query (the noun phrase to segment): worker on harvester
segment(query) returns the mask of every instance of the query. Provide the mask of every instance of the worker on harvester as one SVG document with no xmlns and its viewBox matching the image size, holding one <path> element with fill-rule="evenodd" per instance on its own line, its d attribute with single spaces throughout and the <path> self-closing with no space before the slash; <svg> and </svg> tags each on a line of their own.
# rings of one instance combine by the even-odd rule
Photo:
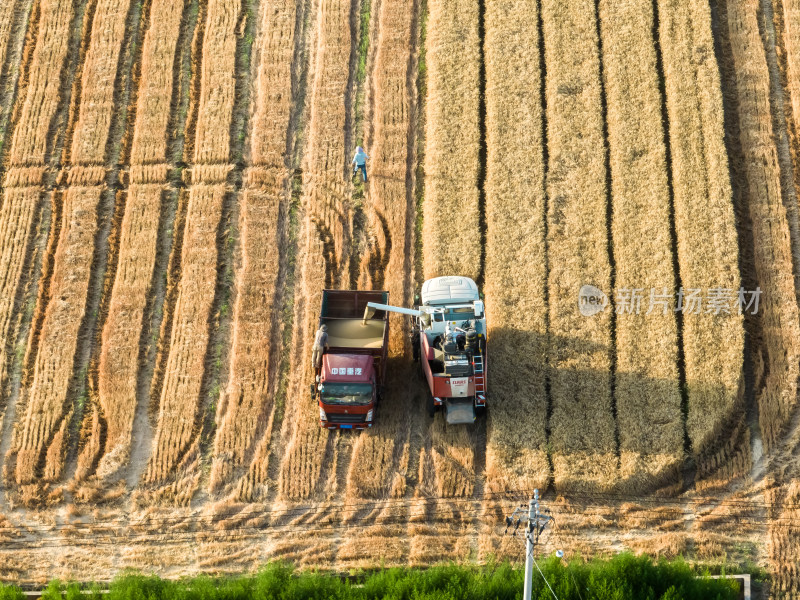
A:
<svg viewBox="0 0 800 600">
<path fill-rule="evenodd" d="M 361 170 L 362 175 L 364 183 L 367 183 L 366 161 L 369 157 L 361 146 L 357 146 L 352 162 L 353 166 L 353 175 L 357 174 L 358 170 Z"/>
<path fill-rule="evenodd" d="M 317 370 L 321 365 L 321 363 L 323 352 L 329 348 L 328 343 L 327 325 L 323 324 L 316 333 L 312 351 L 312 367 Z"/>
</svg>

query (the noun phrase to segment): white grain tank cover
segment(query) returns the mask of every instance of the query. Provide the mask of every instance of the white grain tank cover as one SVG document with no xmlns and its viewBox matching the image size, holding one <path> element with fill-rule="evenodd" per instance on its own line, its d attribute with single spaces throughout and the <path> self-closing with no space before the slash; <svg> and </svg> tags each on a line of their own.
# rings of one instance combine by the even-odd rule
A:
<svg viewBox="0 0 800 600">
<path fill-rule="evenodd" d="M 456 304 L 462 303 L 467 304 L 480 299 L 478 288 L 475 282 L 470 278 L 459 276 L 442 276 L 425 281 L 422 287 L 421 297 L 423 305 L 430 305 L 434 306 Z"/>
</svg>

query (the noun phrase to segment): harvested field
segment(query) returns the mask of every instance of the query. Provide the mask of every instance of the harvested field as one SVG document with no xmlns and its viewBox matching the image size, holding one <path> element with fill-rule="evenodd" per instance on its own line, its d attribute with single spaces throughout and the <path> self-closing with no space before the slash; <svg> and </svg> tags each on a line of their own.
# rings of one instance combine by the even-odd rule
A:
<svg viewBox="0 0 800 600">
<path fill-rule="evenodd" d="M 800 220 L 797 204 L 797 0 L 628 0 L 498 0 L 481 4 L 456 0 L 183 0 L 14 0 L 0 6 L 0 113 L 3 183 L 0 202 L 0 410 L 0 580 L 32 583 L 50 577 L 105 580 L 129 566 L 171 577 L 208 572 L 237 573 L 281 557 L 306 568 L 363 568 L 521 557 L 518 539 L 502 535 L 502 519 L 538 489 L 557 522 L 541 539 L 542 557 L 561 547 L 585 556 L 625 549 L 770 569 L 777 593 L 796 594 L 798 577 L 791 529 L 797 486 Z M 387 289 L 391 303 L 409 307 L 427 276 L 470 275 L 485 294 L 488 328 L 488 411 L 472 426 L 448 426 L 441 412 L 431 419 L 409 350 L 407 317 L 391 314 L 386 385 L 371 429 L 357 433 L 320 429 L 309 361 L 323 288 Z M 367 149 L 369 184 L 353 183 L 349 160 L 357 144 Z M 606 298 L 591 316 L 578 297 L 583 285 L 596 286 Z M 758 310 L 739 314 L 738 294 L 761 288 Z M 701 311 L 680 310 L 681 289 L 702 295 Z M 342 328 L 331 324 L 328 341 L 337 344 Z"/>
<path fill-rule="evenodd" d="M 547 181 L 547 229 L 549 320 L 551 342 L 548 354 L 550 373 L 552 413 L 550 421 L 554 485 L 559 490 L 609 490 L 617 478 L 618 463 L 615 445 L 615 427 L 611 398 L 611 369 L 613 354 L 612 318 L 609 309 L 588 319 L 577 311 L 578 291 L 582 285 L 592 285 L 603 291 L 611 290 L 611 259 L 608 242 L 606 171 L 597 24 L 591 0 L 542 0 L 545 58 L 547 68 L 546 93 L 547 143 L 549 158 Z"/>
<path fill-rule="evenodd" d="M 97 475 L 107 478 L 115 474 L 128 460 L 137 395 L 139 368 L 140 344 L 146 306 L 152 287 L 157 248 L 158 223 L 161 217 L 168 168 L 167 157 L 168 120 L 173 87 L 173 67 L 183 7 L 168 0 L 154 0 L 150 8 L 150 21 L 144 39 L 138 103 L 136 111 L 131 152 L 130 180 L 120 234 L 118 267 L 111 292 L 108 314 L 101 339 L 98 367 L 98 402 L 105 419 L 103 450 L 98 460 Z"/>
<path fill-rule="evenodd" d="M 287 257 L 275 249 L 285 246 L 289 200 L 289 170 L 286 158 L 291 111 L 292 66 L 295 44 L 296 4 L 288 0 L 280 4 L 262 8 L 256 51 L 261 58 L 257 69 L 254 121 L 250 141 L 251 166 L 246 173 L 245 189 L 241 195 L 239 231 L 243 262 L 237 275 L 238 294 L 233 311 L 230 371 L 227 390 L 223 393 L 217 415 L 217 430 L 210 487 L 214 489 L 231 480 L 235 469 L 250 461 L 247 474 L 240 479 L 235 494 L 242 500 L 252 500 L 266 479 L 269 455 L 266 445 L 270 440 L 275 419 L 273 398 L 277 391 L 277 361 L 281 348 L 281 326 L 276 318 L 282 301 L 278 281 Z"/>
<path fill-rule="evenodd" d="M 607 97 L 607 120 L 611 175 L 611 235 L 615 265 L 616 349 L 615 395 L 619 443 L 621 488 L 630 491 L 643 491 L 676 482 L 683 453 L 683 428 L 677 364 L 677 325 L 673 307 L 653 302 L 655 294 L 672 296 L 675 281 L 670 234 L 670 201 L 658 79 L 657 58 L 652 36 L 654 15 L 652 1 L 646 0 L 623 3 L 601 0 L 599 10 L 603 57 L 604 86 Z"/>
<path fill-rule="evenodd" d="M 30 484 L 40 478 L 44 481 L 55 481 L 62 477 L 69 433 L 68 427 L 73 411 L 70 394 L 80 331 L 89 295 L 89 287 L 105 171 L 103 164 L 114 104 L 114 89 L 126 19 L 130 3 L 123 0 L 104 0 L 96 8 L 81 78 L 81 94 L 75 97 L 77 118 L 73 130 L 70 151 L 65 154 L 72 166 L 63 177 L 69 187 L 63 195 L 62 222 L 58 234 L 49 289 L 41 298 L 39 309 L 43 315 L 40 331 L 34 333 L 38 343 L 28 346 L 32 375 L 22 388 L 22 401 L 25 408 L 14 450 L 16 454 L 15 477 L 17 485 Z"/>
<path fill-rule="evenodd" d="M 298 275 L 295 286 L 294 327 L 286 411 L 299 417 L 285 420 L 282 435 L 288 440 L 281 462 L 278 485 L 280 497 L 295 500 L 321 498 L 326 485 L 324 478 L 332 477 L 331 484 L 336 485 L 339 439 L 318 426 L 318 407 L 309 401 L 308 383 L 312 381 L 311 350 L 323 287 L 347 287 L 350 280 L 348 239 L 350 235 L 351 208 L 347 193 L 351 186 L 346 178 L 349 169 L 345 152 L 345 134 L 352 95 L 352 81 L 349 74 L 353 41 L 350 26 L 354 4 L 341 0 L 335 0 L 329 3 L 320 3 L 316 11 L 311 55 L 308 128 L 304 156 L 301 206 L 303 217 L 298 246 Z"/>
<path fill-rule="evenodd" d="M 0 8 L 0 77 L 4 72 L 7 53 L 11 39 L 13 23 L 15 14 L 20 8 L 20 3 L 12 0 L 7 0 Z"/>
<path fill-rule="evenodd" d="M 190 184 L 184 236 L 181 245 L 180 277 L 170 331 L 169 348 L 158 407 L 158 423 L 154 436 L 151 455 L 144 479 L 147 483 L 167 483 L 165 499 L 170 499 L 176 481 L 180 481 L 180 473 L 189 473 L 189 488 L 178 491 L 181 501 L 188 501 L 198 482 L 195 471 L 202 413 L 203 376 L 208 348 L 213 305 L 217 283 L 220 235 L 219 230 L 228 189 L 224 183 L 230 170 L 230 137 L 235 91 L 235 79 L 230 76 L 236 65 L 236 28 L 241 4 L 214 0 L 208 4 L 203 33 L 196 129 L 194 136 L 193 166 L 186 178 Z"/>
<path fill-rule="evenodd" d="M 3 202 L 0 208 L 0 222 L 4 236 L 3 252 L 0 256 L 0 279 L 3 283 L 0 299 L 0 334 L 6 342 L 0 346 L 0 389 L 5 389 L 9 359 L 8 348 L 14 338 L 14 307 L 21 285 L 22 270 L 32 235 L 35 216 L 43 196 L 43 181 L 48 153 L 48 133 L 57 110 L 61 91 L 61 75 L 65 74 L 69 36 L 74 4 L 71 0 L 64 0 L 45 3 L 37 9 L 35 37 L 31 40 L 32 49 L 28 50 L 27 64 L 23 78 L 20 83 L 14 130 L 8 143 L 7 164 L 3 184 Z"/>
<path fill-rule="evenodd" d="M 479 203 L 480 101 L 478 77 L 480 72 L 479 5 L 468 0 L 442 0 L 430 3 L 426 44 L 427 70 L 425 177 L 422 235 L 425 279 L 455 273 L 476 279 L 481 269 L 481 240 Z"/>
<path fill-rule="evenodd" d="M 414 213 L 413 197 L 414 185 L 410 159 L 413 152 L 413 122 L 416 92 L 412 59 L 416 43 L 414 30 L 416 17 L 414 4 L 400 0 L 381 0 L 378 13 L 371 17 L 377 20 L 373 72 L 368 76 L 372 84 L 369 96 L 371 110 L 365 146 L 372 159 L 368 192 L 365 200 L 370 232 L 376 239 L 367 267 L 373 289 L 388 289 L 390 303 L 406 306 L 412 304 L 412 268 Z M 355 442 L 347 479 L 346 497 L 400 497 L 406 493 L 411 425 L 404 415 L 416 410 L 414 394 L 404 393 L 403 382 L 412 377 L 412 367 L 404 359 L 408 349 L 406 322 L 401 315 L 390 315 L 389 357 L 393 366 L 387 378 L 387 389 L 375 427 Z"/>
<path fill-rule="evenodd" d="M 770 528 L 767 546 L 775 580 L 772 590 L 774 594 L 779 594 L 787 598 L 796 597 L 800 592 L 800 573 L 797 568 L 800 563 L 800 545 L 798 541 L 800 534 L 800 480 L 793 479 L 781 486 L 777 486 L 765 494 L 772 507 L 769 515 L 774 525 Z"/>
<path fill-rule="evenodd" d="M 350 184 L 348 178 L 350 156 L 346 156 L 345 135 L 350 119 L 352 84 L 350 73 L 351 54 L 353 43 L 351 27 L 351 11 L 353 4 L 344 0 L 333 0 L 328 3 L 321 2 L 316 10 L 310 62 L 311 79 L 309 94 L 310 107 L 308 117 L 306 146 L 303 151 L 303 208 L 313 221 L 325 245 L 325 282 L 328 287 L 347 287 L 349 283 L 349 247 L 351 232 Z"/>
<path fill-rule="evenodd" d="M 486 219 L 487 223 L 485 289 L 489 326 L 488 338 L 492 340 L 491 409 L 487 426 L 486 474 L 488 490 L 523 489 L 546 486 L 550 476 L 546 453 L 548 314 L 546 289 L 548 263 L 545 218 L 545 175 L 542 83 L 539 21 L 540 1 L 532 0 L 525 2 L 512 1 L 489 3 L 486 16 L 486 108 L 487 126 Z M 525 164 L 515 167 L 505 160 L 506 155 L 528 156 Z M 525 51 L 526 44 L 535 52 Z"/>
<path fill-rule="evenodd" d="M 762 359 L 770 366 L 761 388 L 757 391 L 760 428 L 766 451 L 772 449 L 797 406 L 797 387 L 800 346 L 800 317 L 795 299 L 792 260 L 792 246 L 786 210 L 782 201 L 780 173 L 770 110 L 770 87 L 765 55 L 756 18 L 757 0 L 732 0 L 725 4 L 732 65 L 736 70 L 737 111 L 742 164 L 736 164 L 735 168 L 743 170 L 745 185 L 743 190 L 751 223 L 756 276 L 763 293 L 761 297 L 760 320 L 764 338 Z"/>
<path fill-rule="evenodd" d="M 688 408 L 686 429 L 695 456 L 701 456 L 722 441 L 740 413 L 743 342 L 742 318 L 730 299 L 736 296 L 741 285 L 738 269 L 737 237 L 723 133 L 723 111 L 718 66 L 701 58 L 713 50 L 709 9 L 701 1 L 683 2 L 663 1 L 658 3 L 660 22 L 659 34 L 665 78 L 666 104 L 669 121 L 675 228 L 681 285 L 686 290 L 719 290 L 720 299 L 729 298 L 725 309 L 713 310 L 703 306 L 700 314 L 685 314 L 682 320 Z M 713 346 L 716 352 L 707 352 Z"/>
<path fill-rule="evenodd" d="M 288 227 L 288 161 L 291 133 L 288 129 L 292 104 L 291 81 L 296 68 L 291 58 L 295 48 L 295 25 L 301 9 L 286 2 L 261 11 L 255 30 L 256 42 L 251 46 L 256 58 L 253 76 L 257 91 L 253 104 L 252 132 L 249 139 L 249 166 L 244 173 L 244 189 L 240 195 L 239 224 L 241 263 L 238 267 L 236 283 L 239 289 L 234 306 L 228 383 L 216 415 L 217 432 L 213 450 L 210 488 L 213 492 L 226 483 L 225 493 L 234 499 L 252 500 L 267 492 L 266 486 L 276 405 L 271 395 L 276 393 L 277 350 L 282 340 L 281 324 L 273 319 L 284 298 L 276 286 L 286 284 L 286 256 L 284 252 Z M 236 30 L 241 34 L 246 32 L 247 14 Z M 249 49 L 244 49 L 241 56 L 249 56 Z M 232 471 L 237 466 L 247 470 Z"/>
<path fill-rule="evenodd" d="M 226 189 L 224 185 L 199 184 L 192 187 L 187 210 L 187 221 L 182 246 L 181 277 L 175 309 L 164 383 L 159 404 L 158 424 L 153 443 L 153 450 L 145 478 L 146 483 L 165 481 L 186 456 L 192 443 L 197 441 L 202 379 L 209 335 L 208 326 L 216 281 L 218 231 Z"/>
<path fill-rule="evenodd" d="M 324 483 L 321 479 L 328 473 L 322 470 L 332 470 L 336 465 L 330 462 L 335 437 L 318 425 L 319 412 L 317 406 L 309 401 L 307 382 L 312 381 L 311 352 L 314 333 L 317 327 L 318 308 L 321 304 L 321 292 L 326 276 L 323 244 L 320 240 L 320 232 L 310 217 L 305 217 L 300 232 L 301 245 L 298 249 L 299 270 L 297 284 L 304 293 L 298 295 L 297 290 L 293 318 L 294 328 L 291 351 L 291 369 L 286 407 L 286 412 L 297 416 L 293 419 L 285 419 L 281 436 L 288 441 L 281 460 L 278 487 L 280 497 L 292 500 L 301 500 L 320 496 Z"/>
<path fill-rule="evenodd" d="M 29 359 L 33 365 L 30 385 L 23 390 L 22 400 L 25 410 L 20 415 L 16 439 L 12 451 L 16 457 L 14 480 L 18 486 L 39 481 L 51 482 L 60 479 L 63 473 L 69 423 L 73 410 L 67 382 L 71 381 L 80 325 L 84 315 L 95 237 L 97 230 L 97 211 L 101 191 L 99 187 L 73 187 L 64 194 L 59 240 L 54 257 L 54 267 L 48 295 L 51 300 L 45 311 L 36 354 Z"/>
</svg>

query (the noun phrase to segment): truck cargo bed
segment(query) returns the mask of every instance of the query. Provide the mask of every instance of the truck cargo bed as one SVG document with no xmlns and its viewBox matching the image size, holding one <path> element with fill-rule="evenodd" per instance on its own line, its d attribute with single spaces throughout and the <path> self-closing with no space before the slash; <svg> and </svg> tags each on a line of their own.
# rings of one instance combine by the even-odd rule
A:
<svg viewBox="0 0 800 600">
<path fill-rule="evenodd" d="M 328 343 L 331 348 L 345 348 L 378 349 L 382 347 L 384 339 L 384 332 L 386 325 L 385 320 L 375 319 L 368 320 L 365 325 L 362 319 L 339 319 L 322 319 L 328 328 Z"/>
</svg>

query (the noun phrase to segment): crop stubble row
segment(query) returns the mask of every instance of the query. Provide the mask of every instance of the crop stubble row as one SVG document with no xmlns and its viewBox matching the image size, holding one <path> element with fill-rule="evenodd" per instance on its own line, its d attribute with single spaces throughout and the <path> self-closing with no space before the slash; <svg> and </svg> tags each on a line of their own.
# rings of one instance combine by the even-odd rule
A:
<svg viewBox="0 0 800 600">
<path fill-rule="evenodd" d="M 303 171 L 303 206 L 325 243 L 326 278 L 332 286 L 346 286 L 349 282 L 349 242 L 351 226 L 350 192 L 344 130 L 348 122 L 350 71 L 350 59 L 353 41 L 350 23 L 350 4 L 342 0 L 332 0 L 328 3 L 321 2 L 317 10 L 315 35 L 312 41 L 310 76 L 312 82 L 308 96 L 310 107 Z"/>
<path fill-rule="evenodd" d="M 168 123 L 173 86 L 173 67 L 184 5 L 167 0 L 154 0 L 150 8 L 150 19 L 143 43 L 141 71 L 131 150 L 130 180 L 121 227 L 118 266 L 111 292 L 108 316 L 103 329 L 98 367 L 98 400 L 106 422 L 105 446 L 96 472 L 102 477 L 110 476 L 126 463 L 129 455 L 134 414 L 137 402 L 137 379 L 139 371 L 139 345 L 147 299 L 150 292 L 156 257 L 157 234 L 168 170 L 167 155 Z"/>
<path fill-rule="evenodd" d="M 383 271 L 380 275 L 392 303 L 407 307 L 411 301 L 411 254 L 413 246 L 410 230 L 413 226 L 413 179 L 409 173 L 410 131 L 416 88 L 413 84 L 411 55 L 413 48 L 414 3 L 401 0 L 382 0 L 376 17 L 378 33 L 374 49 L 374 68 L 370 78 L 372 85 L 372 135 L 367 137 L 367 150 L 371 157 L 369 189 L 366 200 L 372 231 L 378 239 L 379 251 L 384 257 Z M 410 376 L 410 366 L 401 367 L 399 359 L 389 366 L 385 395 L 381 402 L 376 427 L 356 441 L 348 475 L 346 496 L 377 497 L 387 494 L 397 498 L 405 493 L 408 462 L 407 438 L 409 434 L 408 414 L 412 398 L 403 382 Z M 389 360 L 405 356 L 407 339 L 403 316 L 390 315 Z"/>
<path fill-rule="evenodd" d="M 800 149 L 800 0 L 772 0 L 773 8 L 779 44 L 778 52 L 783 55 L 779 57 L 786 88 L 785 109 L 791 140 L 793 146 L 792 151 L 796 163 Z M 800 188 L 800 177 L 795 172 L 795 187 Z M 800 195 L 800 189 L 796 191 Z"/>
<path fill-rule="evenodd" d="M 760 35 L 757 17 L 759 0 L 729 0 L 726 4 L 726 18 L 738 104 L 739 136 L 744 164 L 735 165 L 744 175 L 747 206 L 752 224 L 755 269 L 758 281 L 763 291 L 759 311 L 764 349 L 769 370 L 764 379 L 763 389 L 757 390 L 760 428 L 766 451 L 772 450 L 797 403 L 798 365 L 800 361 L 800 318 L 794 289 L 791 243 L 786 211 L 781 199 L 781 179 L 770 108 L 770 85 L 764 48 Z"/>
<path fill-rule="evenodd" d="M 217 281 L 218 236 L 224 201 L 229 191 L 225 182 L 230 169 L 230 133 L 235 93 L 236 27 L 241 8 L 240 3 L 212 0 L 208 3 L 199 73 L 200 77 L 196 129 L 194 135 L 193 167 L 187 178 L 190 182 L 184 237 L 182 241 L 181 272 L 170 332 L 169 348 L 158 410 L 158 423 L 144 480 L 149 483 L 162 482 L 174 475 L 177 466 L 189 467 L 198 439 L 197 417 L 200 407 L 205 358 L 209 341 L 209 325 Z"/>
<path fill-rule="evenodd" d="M 293 336 L 286 412 L 296 417 L 284 420 L 282 435 L 286 442 L 281 462 L 278 486 L 280 497 L 293 500 L 309 498 L 317 493 L 323 476 L 337 465 L 328 462 L 326 447 L 335 442 L 317 423 L 319 414 L 316 405 L 309 400 L 307 387 L 312 378 L 310 356 L 322 291 L 327 281 L 332 284 L 333 270 L 344 284 L 350 280 L 341 268 L 348 258 L 344 242 L 350 227 L 350 205 L 347 199 L 345 142 L 346 102 L 351 95 L 349 69 L 353 41 L 351 31 L 351 3 L 345 0 L 334 0 L 319 3 L 314 18 L 314 31 L 311 50 L 308 131 L 303 163 L 302 221 L 299 235 Z M 320 468 L 325 462 L 326 472 Z"/>
<path fill-rule="evenodd" d="M 218 412 L 211 485 L 212 489 L 230 480 L 235 469 L 250 459 L 247 474 L 239 479 L 236 496 L 241 499 L 251 499 L 266 479 L 274 414 L 275 378 L 275 359 L 281 348 L 276 320 L 280 313 L 276 290 L 281 267 L 279 247 L 284 243 L 281 216 L 286 214 L 289 197 L 287 143 L 292 100 L 292 67 L 294 55 L 297 6 L 295 0 L 285 0 L 278 3 L 264 3 L 261 8 L 260 23 L 255 45 L 259 60 L 255 84 L 255 106 L 250 137 L 251 166 L 245 173 L 245 187 L 241 196 L 239 232 L 243 262 L 237 276 L 237 297 L 233 312 L 233 332 L 228 385 L 222 396 Z"/>
<path fill-rule="evenodd" d="M 615 268 L 615 297 L 628 299 L 630 304 L 617 306 L 615 392 L 619 441 L 621 485 L 630 490 L 646 490 L 656 483 L 671 483 L 676 479 L 683 452 L 683 429 L 677 365 L 677 324 L 672 305 L 650 311 L 648 292 L 652 289 L 671 293 L 674 288 L 670 226 L 670 201 L 655 48 L 652 33 L 654 16 L 651 0 L 640 0 L 622 3 L 601 0 L 599 6 L 606 97 L 612 197 L 611 230 Z M 633 296 L 633 289 L 643 296 L 641 310 Z"/>
<path fill-rule="evenodd" d="M 547 144 L 549 157 L 546 191 L 548 200 L 547 229 L 550 342 L 548 360 L 551 376 L 551 445 L 556 489 L 609 489 L 617 479 L 615 432 L 611 401 L 611 318 L 608 310 L 589 318 L 580 315 L 576 308 L 578 290 L 585 284 L 593 285 L 604 291 L 610 290 L 611 268 L 608 244 L 606 173 L 598 43 L 593 0 L 543 0 L 542 9 L 546 69 Z"/>
<path fill-rule="evenodd" d="M 73 3 L 67 0 L 42 3 L 38 8 L 37 29 L 24 74 L 20 81 L 20 90 L 15 111 L 16 123 L 13 133 L 9 138 L 8 165 L 3 184 L 3 200 L 0 209 L 0 229 L 3 233 L 3 243 L 0 257 L 0 337 L 4 340 L 11 340 L 14 324 L 13 314 L 15 301 L 20 288 L 26 251 L 32 235 L 36 214 L 44 198 L 43 181 L 49 130 L 60 101 L 60 78 L 67 60 L 69 34 L 73 15 Z M 8 375 L 7 370 L 10 357 L 7 353 L 8 342 L 0 345 L 0 389 L 5 389 Z"/>
<path fill-rule="evenodd" d="M 481 249 L 479 172 L 480 164 L 480 90 L 478 78 L 481 64 L 479 29 L 480 11 L 477 3 L 461 0 L 446 0 L 429 4 L 426 45 L 427 71 L 425 154 L 424 168 L 425 172 L 422 235 L 424 279 L 453 274 L 479 279 L 481 267 Z M 442 411 L 436 414 L 431 430 L 430 458 L 433 462 L 437 495 L 450 496 L 471 495 L 474 486 L 475 432 L 462 427 L 446 427 Z"/>
<path fill-rule="evenodd" d="M 477 279 L 481 266 L 481 241 L 479 209 L 480 97 L 477 77 L 480 71 L 479 4 L 466 0 L 441 0 L 430 3 L 426 44 L 427 68 L 425 182 L 422 231 L 425 279 L 446 275 L 461 275 Z"/>
<path fill-rule="evenodd" d="M 699 1 L 659 0 L 660 21 L 659 38 L 663 56 L 667 112 L 669 117 L 674 199 L 674 213 L 678 261 L 683 289 L 725 289 L 737 295 L 740 285 L 738 266 L 738 244 L 723 127 L 724 118 L 718 66 L 715 59 L 709 6 Z M 701 314 L 685 314 L 683 320 L 683 343 L 688 401 L 687 432 L 695 456 L 701 456 L 714 447 L 725 428 L 736 418 L 737 408 L 741 406 L 740 384 L 743 354 L 743 334 L 742 319 L 735 308 L 715 314 L 703 306 Z"/>
<path fill-rule="evenodd" d="M 20 9 L 19 3 L 13 0 L 6 0 L 0 7 L 0 77 L 3 74 L 7 52 L 10 44 L 14 18 L 16 11 Z"/>
<path fill-rule="evenodd" d="M 105 149 L 114 107 L 113 99 L 118 63 L 130 0 L 103 0 L 96 6 L 81 78 L 81 94 L 74 112 L 77 116 L 69 153 L 70 165 L 64 174 L 68 187 L 63 195 L 62 220 L 54 257 L 52 276 L 49 283 L 48 299 L 34 356 L 28 358 L 32 365 L 32 378 L 22 393 L 24 410 L 14 448 L 17 455 L 15 477 L 18 484 L 32 483 L 37 477 L 37 466 L 45 455 L 43 479 L 50 482 L 61 477 L 68 435 L 67 427 L 72 411 L 67 383 L 71 380 L 80 327 L 87 303 L 95 239 L 98 227 L 98 210 L 103 192 Z"/>
<path fill-rule="evenodd" d="M 545 291 L 547 276 L 545 228 L 545 179 L 542 83 L 538 0 L 505 0 L 486 4 L 486 135 L 487 143 L 486 206 L 487 222 L 485 288 L 491 347 L 491 405 L 487 432 L 486 475 L 488 491 L 545 487 L 550 476 L 546 453 L 546 393 L 547 311 Z M 507 160 L 511 156 L 525 157 L 524 162 Z"/>
</svg>

